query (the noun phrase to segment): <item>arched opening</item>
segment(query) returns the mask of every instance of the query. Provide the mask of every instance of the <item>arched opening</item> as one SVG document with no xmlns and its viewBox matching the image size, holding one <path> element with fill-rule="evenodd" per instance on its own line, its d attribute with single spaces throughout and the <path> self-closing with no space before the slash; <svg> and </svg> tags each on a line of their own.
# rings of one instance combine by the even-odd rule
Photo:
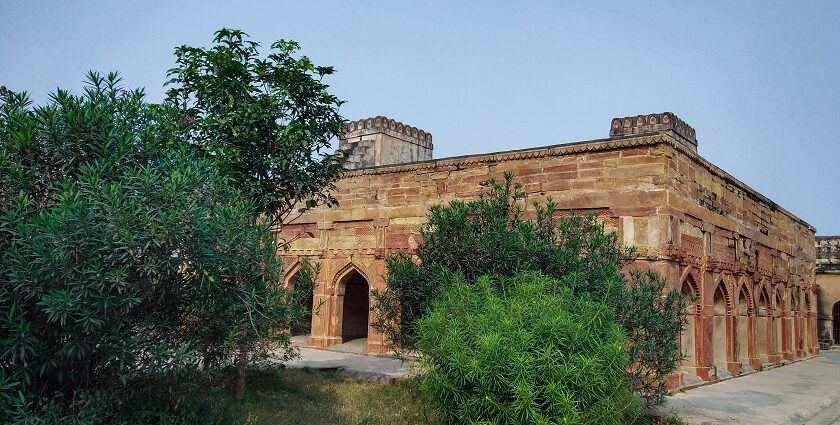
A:
<svg viewBox="0 0 840 425">
<path fill-rule="evenodd" d="M 840 345 L 840 301 L 834 303 L 832 310 L 832 329 L 833 343 L 836 345 Z"/>
<path fill-rule="evenodd" d="M 362 338 L 367 338 L 368 334 L 368 322 L 370 310 L 369 303 L 370 296 L 369 291 L 369 285 L 367 281 L 359 272 L 352 270 L 341 280 L 340 284 L 343 288 L 341 331 L 342 342 L 344 343 Z"/>
<path fill-rule="evenodd" d="M 306 313 L 293 322 L 290 328 L 290 332 L 292 336 L 300 336 L 311 335 L 313 316 L 314 294 L 314 288 L 307 288 L 304 293 L 300 294 L 302 301 L 302 303 L 306 310 Z M 288 290 L 293 291 L 296 289 L 300 290 L 304 288 L 298 288 L 298 284 L 301 277 L 300 271 L 296 271 L 289 279 L 287 285 Z"/>
<path fill-rule="evenodd" d="M 791 298 L 791 302 L 788 307 L 788 316 L 790 319 L 790 333 L 791 337 L 793 354 L 797 355 L 803 348 L 800 316 L 801 312 L 799 301 L 798 289 L 794 287 Z"/>
<path fill-rule="evenodd" d="M 770 327 L 770 312 L 768 300 L 769 299 L 765 289 L 760 285 L 760 289 L 757 308 L 756 325 L 756 350 L 761 363 L 769 363 L 770 346 L 770 335 L 768 331 Z"/>
<path fill-rule="evenodd" d="M 726 326 L 727 317 L 730 313 L 724 284 L 722 280 L 714 292 L 713 327 L 713 352 L 714 364 L 719 371 L 726 371 L 728 359 L 727 356 L 727 342 L 728 338 Z"/>
<path fill-rule="evenodd" d="M 777 289 L 775 294 L 776 300 L 776 313 L 774 318 L 775 340 L 775 354 L 781 354 L 784 348 L 782 327 L 783 319 L 783 312 L 785 312 L 783 295 L 780 289 Z"/>
<path fill-rule="evenodd" d="M 699 314 L 699 305 L 700 307 L 699 293 L 697 286 L 690 275 L 683 282 L 681 291 L 687 302 L 685 313 L 686 317 L 686 323 L 680 337 L 680 344 L 682 355 L 681 366 L 693 367 L 697 365 L 696 360 L 696 350 L 695 335 L 696 319 Z"/>
<path fill-rule="evenodd" d="M 738 300 L 738 314 L 736 318 L 733 339 L 735 344 L 735 348 L 734 352 L 736 356 L 736 361 L 741 361 L 745 366 L 749 360 L 749 345 L 751 339 L 749 333 L 749 317 L 753 312 L 753 306 L 747 288 L 746 283 L 741 285 Z"/>
<path fill-rule="evenodd" d="M 804 337 L 806 348 L 809 354 L 812 349 L 816 346 L 816 339 L 815 341 L 816 334 L 812 322 L 812 305 L 810 293 L 806 291 L 804 294 L 804 309 L 802 314 L 805 325 L 804 327 L 805 337 Z"/>
</svg>

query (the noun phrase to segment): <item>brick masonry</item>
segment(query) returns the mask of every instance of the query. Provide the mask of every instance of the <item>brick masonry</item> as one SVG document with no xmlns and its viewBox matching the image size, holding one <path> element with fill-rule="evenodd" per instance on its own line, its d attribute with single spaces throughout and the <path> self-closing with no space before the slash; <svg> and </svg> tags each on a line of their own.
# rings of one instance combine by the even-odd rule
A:
<svg viewBox="0 0 840 425">
<path fill-rule="evenodd" d="M 419 242 L 419 230 L 431 205 L 472 198 L 487 190 L 487 182 L 511 171 L 530 199 L 553 198 L 562 209 L 596 211 L 625 244 L 636 246 L 644 258 L 633 267 L 651 267 L 665 276 L 672 288 L 697 297 L 689 312 L 689 327 L 681 339 L 686 357 L 679 373 L 672 377 L 670 385 L 679 386 L 699 380 L 707 381 L 818 354 L 816 333 L 814 228 L 698 155 L 695 130 L 671 113 L 613 119 L 609 138 L 522 150 L 390 165 L 360 155 L 356 162 L 371 166 L 347 171 L 337 183 L 338 208 L 312 210 L 282 228 L 284 238 L 299 236 L 282 255 L 289 266 L 288 282 L 300 258 L 318 259 L 323 265 L 315 293 L 315 305 L 322 305 L 313 319 L 310 343 L 320 347 L 342 342 L 344 284 L 349 276 L 362 275 L 372 289 L 384 288 L 385 256 L 401 251 L 411 251 Z M 382 336 L 369 328 L 366 352 L 381 353 L 389 351 Z M 431 156 L 431 135 L 427 141 Z"/>
</svg>

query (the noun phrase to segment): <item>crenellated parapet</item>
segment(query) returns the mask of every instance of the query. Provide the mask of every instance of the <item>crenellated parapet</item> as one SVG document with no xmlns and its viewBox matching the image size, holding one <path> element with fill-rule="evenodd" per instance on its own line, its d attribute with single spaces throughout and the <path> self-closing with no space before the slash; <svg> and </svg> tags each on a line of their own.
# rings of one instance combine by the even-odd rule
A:
<svg viewBox="0 0 840 425">
<path fill-rule="evenodd" d="M 662 113 L 639 115 L 620 118 L 614 118 L 611 123 L 610 137 L 617 137 L 637 135 L 651 133 L 668 133 L 684 144 L 695 152 L 697 151 L 697 142 L 695 129 L 671 112 Z"/>
<path fill-rule="evenodd" d="M 422 130 L 382 116 L 348 122 L 339 144 L 341 149 L 348 153 L 345 168 L 352 169 L 367 168 L 384 165 L 390 165 L 429 160 L 432 159 L 432 135 Z"/>
<path fill-rule="evenodd" d="M 428 149 L 433 149 L 431 133 L 383 116 L 378 116 L 349 122 L 345 125 L 345 131 L 343 137 L 354 137 L 379 133 L 384 133 L 421 146 Z"/>
</svg>

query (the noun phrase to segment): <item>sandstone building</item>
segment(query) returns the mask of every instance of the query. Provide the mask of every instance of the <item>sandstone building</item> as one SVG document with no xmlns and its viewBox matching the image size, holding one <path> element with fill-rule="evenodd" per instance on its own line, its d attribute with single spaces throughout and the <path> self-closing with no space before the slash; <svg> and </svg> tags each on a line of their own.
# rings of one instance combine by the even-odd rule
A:
<svg viewBox="0 0 840 425">
<path fill-rule="evenodd" d="M 816 270 L 818 333 L 819 344 L 824 348 L 828 348 L 833 345 L 840 345 L 840 236 L 822 236 L 816 238 Z"/>
<path fill-rule="evenodd" d="M 369 327 L 370 290 L 384 287 L 386 255 L 415 248 L 419 241 L 418 232 L 430 205 L 471 198 L 486 190 L 488 180 L 509 171 L 524 185 L 524 191 L 530 198 L 552 197 L 562 209 L 597 213 L 628 244 L 635 245 L 644 258 L 638 265 L 653 268 L 666 277 L 670 285 L 697 300 L 688 309 L 689 324 L 681 339 L 686 358 L 672 386 L 710 380 L 818 354 L 815 296 L 815 228 L 698 155 L 695 130 L 670 112 L 613 119 L 608 138 L 504 152 L 431 160 L 432 135 L 381 116 L 350 123 L 340 146 L 351 151 L 350 168 L 337 183 L 338 209 L 318 208 L 283 226 L 282 233 L 289 238 L 298 237 L 284 255 L 288 272 L 285 284 L 293 285 L 300 258 L 318 259 L 322 264 L 313 301 L 318 308 L 312 320 L 309 344 L 324 347 L 362 337 L 366 353 L 382 353 L 388 350 L 382 336 Z"/>
</svg>

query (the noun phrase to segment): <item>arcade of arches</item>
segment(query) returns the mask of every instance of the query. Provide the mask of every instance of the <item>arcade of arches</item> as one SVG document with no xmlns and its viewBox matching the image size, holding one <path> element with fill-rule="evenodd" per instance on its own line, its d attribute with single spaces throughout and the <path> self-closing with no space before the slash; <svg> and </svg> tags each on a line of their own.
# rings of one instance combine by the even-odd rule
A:
<svg viewBox="0 0 840 425">
<path fill-rule="evenodd" d="M 816 315 L 811 301 L 813 296 L 807 287 L 776 282 L 766 278 L 757 281 L 745 274 L 738 276 L 729 272 L 707 272 L 702 278 L 699 270 L 688 268 L 681 280 L 682 293 L 692 301 L 687 311 L 688 323 L 681 339 L 684 356 L 681 366 L 682 374 L 692 375 L 702 380 L 711 380 L 760 369 L 772 364 L 778 364 L 818 354 L 816 335 Z M 686 376 L 681 376 L 684 383 L 692 380 Z M 697 284 L 698 281 L 709 282 L 706 286 Z"/>
<path fill-rule="evenodd" d="M 613 119 L 610 138 L 507 152 L 431 160 L 432 135 L 381 116 L 349 123 L 340 145 L 350 151 L 353 159 L 332 193 L 340 203 L 338 207 L 318 207 L 281 226 L 281 237 L 293 241 L 281 255 L 289 266 L 303 259 L 322 263 L 316 284 L 309 345 L 324 347 L 364 337 L 366 353 L 383 353 L 389 350 L 383 336 L 370 327 L 370 292 L 385 289 L 385 257 L 398 252 L 410 252 L 420 243 L 420 230 L 430 206 L 477 197 L 487 190 L 487 181 L 511 171 L 530 200 L 552 197 L 559 209 L 596 213 L 608 229 L 616 231 L 622 244 L 634 246 L 641 257 L 631 267 L 652 268 L 666 278 L 673 290 L 679 290 L 693 301 L 687 311 L 688 325 L 680 340 L 686 358 L 668 384 L 675 387 L 701 380 L 708 381 L 818 354 L 815 277 L 815 228 L 699 156 L 694 129 L 673 114 L 665 113 Z"/>
<path fill-rule="evenodd" d="M 309 312 L 290 328 L 292 335 L 307 335 L 312 336 L 313 330 L 323 332 L 322 327 L 326 327 L 331 336 L 325 339 L 327 343 L 320 346 L 326 346 L 368 338 L 369 330 L 371 293 L 368 280 L 359 267 L 353 264 L 347 264 L 336 277 L 332 292 L 325 293 L 317 287 L 313 289 L 312 295 L 304 301 Z M 292 289 L 297 281 L 299 265 L 295 264 L 288 276 L 285 284 L 287 288 Z M 328 315 L 333 320 L 325 321 L 320 319 Z M 372 343 L 381 344 L 381 340 Z"/>
</svg>

